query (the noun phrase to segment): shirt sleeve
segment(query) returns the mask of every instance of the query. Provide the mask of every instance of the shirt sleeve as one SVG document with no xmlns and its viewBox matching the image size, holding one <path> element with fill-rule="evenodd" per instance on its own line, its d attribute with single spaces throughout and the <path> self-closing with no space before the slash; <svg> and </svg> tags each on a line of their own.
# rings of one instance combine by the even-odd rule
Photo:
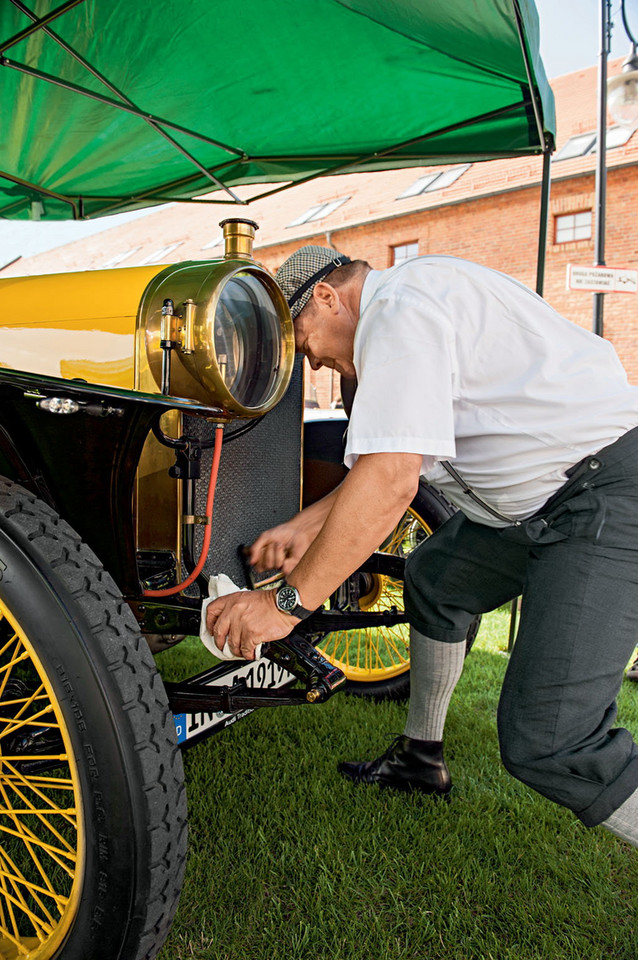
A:
<svg viewBox="0 0 638 960">
<path fill-rule="evenodd" d="M 424 458 L 421 473 L 427 472 L 435 461 L 455 456 L 453 400 L 456 365 L 454 330 L 444 311 L 427 297 L 393 295 L 373 299 L 360 319 L 356 334 L 354 359 L 358 382 L 349 424 L 344 463 L 350 469 L 359 455 L 382 452 L 421 453 Z"/>
</svg>

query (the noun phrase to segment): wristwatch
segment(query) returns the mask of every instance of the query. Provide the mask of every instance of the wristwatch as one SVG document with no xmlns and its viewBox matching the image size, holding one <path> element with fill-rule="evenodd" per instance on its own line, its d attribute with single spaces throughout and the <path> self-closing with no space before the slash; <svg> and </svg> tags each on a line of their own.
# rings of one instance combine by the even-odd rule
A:
<svg viewBox="0 0 638 960">
<path fill-rule="evenodd" d="M 289 584 L 284 580 L 282 584 L 275 592 L 275 602 L 278 609 L 284 613 L 298 618 L 303 620 L 311 616 L 314 611 L 306 609 L 301 605 L 299 592 L 295 587 Z"/>
</svg>

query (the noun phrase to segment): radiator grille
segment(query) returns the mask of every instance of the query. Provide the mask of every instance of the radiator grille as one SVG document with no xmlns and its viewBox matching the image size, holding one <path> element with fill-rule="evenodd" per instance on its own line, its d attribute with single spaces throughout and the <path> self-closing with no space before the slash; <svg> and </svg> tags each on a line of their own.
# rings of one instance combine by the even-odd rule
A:
<svg viewBox="0 0 638 960">
<path fill-rule="evenodd" d="M 225 572 L 238 586 L 246 586 L 244 571 L 237 552 L 238 544 L 250 544 L 263 530 L 284 521 L 298 511 L 300 503 L 302 418 L 303 410 L 303 360 L 298 356 L 288 391 L 280 403 L 244 435 L 223 445 L 215 501 L 210 552 L 203 572 L 207 576 Z M 196 484 L 196 513 L 204 514 L 207 492 L 207 478 L 210 472 L 212 450 L 202 452 L 202 479 Z M 213 427 L 199 418 L 184 417 L 184 433 L 203 438 L 210 438 Z M 203 535 L 202 527 L 195 528 L 195 556 L 199 556 Z M 235 421 L 225 429 L 229 436 L 248 421 Z"/>
</svg>

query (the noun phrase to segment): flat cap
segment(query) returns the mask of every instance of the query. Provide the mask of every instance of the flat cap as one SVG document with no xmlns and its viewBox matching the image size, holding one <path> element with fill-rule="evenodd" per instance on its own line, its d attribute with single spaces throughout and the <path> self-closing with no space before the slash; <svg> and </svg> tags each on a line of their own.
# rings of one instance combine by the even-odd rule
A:
<svg viewBox="0 0 638 960">
<path fill-rule="evenodd" d="M 281 266 L 274 277 L 282 289 L 288 302 L 293 320 L 297 317 L 310 300 L 316 283 L 324 279 L 335 269 L 351 261 L 348 257 L 331 248 L 307 245 L 294 252 Z"/>
</svg>

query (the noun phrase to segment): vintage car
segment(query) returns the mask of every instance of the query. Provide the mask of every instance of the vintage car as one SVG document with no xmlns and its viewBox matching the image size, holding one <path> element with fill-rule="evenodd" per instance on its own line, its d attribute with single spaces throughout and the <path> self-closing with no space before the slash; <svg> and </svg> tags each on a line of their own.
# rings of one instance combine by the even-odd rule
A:
<svg viewBox="0 0 638 960">
<path fill-rule="evenodd" d="M 209 575 L 224 572 L 240 586 L 260 586 L 244 562 L 242 546 L 340 482 L 343 421 L 309 422 L 302 456 L 303 373 L 286 301 L 270 273 L 254 260 L 252 220 L 241 215 L 224 220 L 225 252 L 218 260 L 0 280 L 0 852 L 0 957 L 38 960 L 138 960 L 155 957 L 167 934 L 179 896 L 186 854 L 186 806 L 181 751 L 263 706 L 319 706 L 337 690 L 377 696 L 405 696 L 409 662 L 400 588 L 406 554 L 451 514 L 449 505 L 426 485 L 387 541 L 302 628 L 267 648 L 258 663 L 223 662 L 199 675 L 164 684 L 153 655 L 196 633 Z M 207 1 L 126 4 L 121 0 L 67 0 L 61 4 L 7 0 L 0 10 L 0 217 L 81 218 L 168 201 L 193 202 L 202 194 L 247 183 L 289 183 L 320 174 L 537 153 L 551 150 L 551 99 L 537 54 L 535 11 L 532 2 L 465 0 L 456 7 L 370 0 L 243 4 L 239 31 L 233 6 Z M 328 35 L 335 41 L 329 54 L 311 39 Z M 285 110 L 301 97 L 305 110 Z"/>
</svg>

